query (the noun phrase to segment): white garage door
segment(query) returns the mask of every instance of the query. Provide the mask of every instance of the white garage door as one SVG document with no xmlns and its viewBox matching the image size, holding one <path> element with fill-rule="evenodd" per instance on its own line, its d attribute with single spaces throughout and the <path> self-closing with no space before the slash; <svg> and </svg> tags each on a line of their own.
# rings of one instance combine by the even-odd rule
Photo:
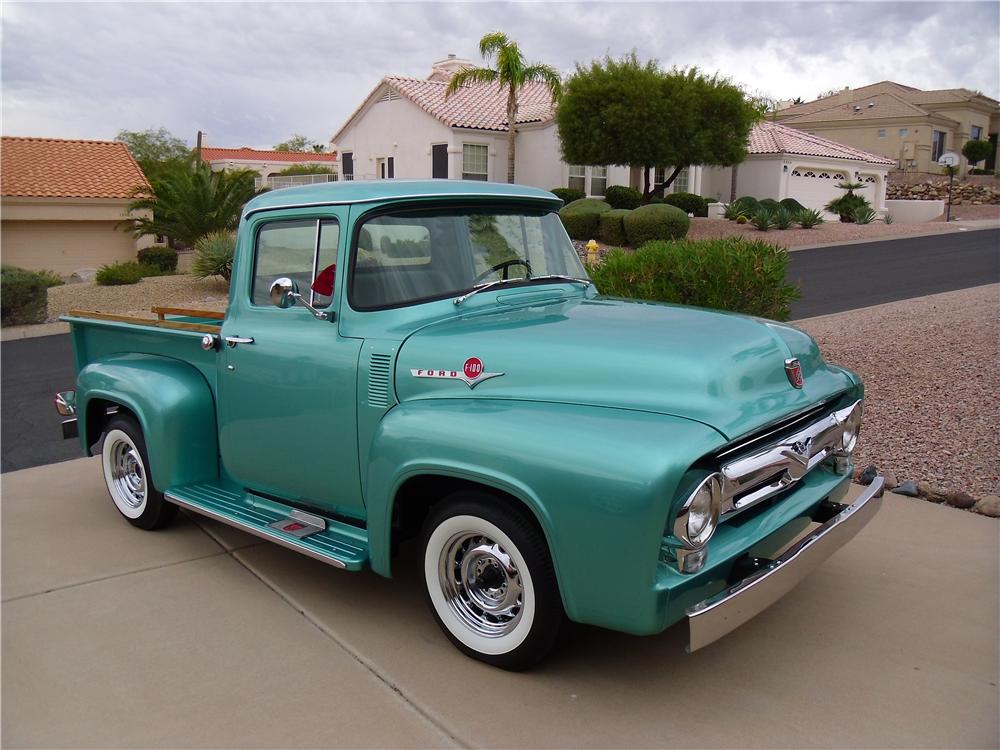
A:
<svg viewBox="0 0 1000 750">
<path fill-rule="evenodd" d="M 806 207 L 822 210 L 828 202 L 844 194 L 843 190 L 836 188 L 838 184 L 847 180 L 847 173 L 835 169 L 800 166 L 794 168 L 790 174 L 788 186 L 788 197 L 793 198 Z"/>
</svg>

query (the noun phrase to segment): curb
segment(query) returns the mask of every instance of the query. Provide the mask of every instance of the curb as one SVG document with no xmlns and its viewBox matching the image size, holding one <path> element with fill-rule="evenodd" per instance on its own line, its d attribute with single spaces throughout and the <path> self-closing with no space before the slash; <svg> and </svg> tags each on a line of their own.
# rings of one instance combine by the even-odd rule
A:
<svg viewBox="0 0 1000 750">
<path fill-rule="evenodd" d="M 47 323 L 18 326 L 14 326 L 0 329 L 0 342 L 49 336 L 69 333 L 70 328 L 68 323 L 60 322 Z"/>
<path fill-rule="evenodd" d="M 947 228 L 941 230 L 910 234 L 905 234 L 838 242 L 825 243 L 787 248 L 788 252 L 793 252 L 842 246 L 846 246 L 923 237 L 939 236 L 962 231 L 987 231 L 1000 229 L 1000 222 L 990 226 L 973 226 L 943 225 Z"/>
</svg>

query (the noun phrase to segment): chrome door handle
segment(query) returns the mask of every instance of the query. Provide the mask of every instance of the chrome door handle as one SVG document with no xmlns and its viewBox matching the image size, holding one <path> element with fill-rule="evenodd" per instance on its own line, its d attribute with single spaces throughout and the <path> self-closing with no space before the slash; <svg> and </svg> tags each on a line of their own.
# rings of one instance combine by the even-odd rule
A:
<svg viewBox="0 0 1000 750">
<path fill-rule="evenodd" d="M 227 336 L 225 340 L 228 346 L 232 348 L 239 344 L 253 344 L 255 339 L 251 337 Z"/>
</svg>

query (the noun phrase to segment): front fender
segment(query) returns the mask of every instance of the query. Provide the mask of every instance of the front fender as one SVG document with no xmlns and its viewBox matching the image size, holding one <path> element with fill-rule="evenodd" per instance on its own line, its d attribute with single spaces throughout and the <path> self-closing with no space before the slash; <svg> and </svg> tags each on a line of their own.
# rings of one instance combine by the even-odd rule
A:
<svg viewBox="0 0 1000 750">
<path fill-rule="evenodd" d="M 80 430 L 85 452 L 90 456 L 87 422 L 91 415 L 90 403 L 98 398 L 126 407 L 136 415 L 144 434 L 154 486 L 161 491 L 169 487 L 192 482 L 207 481 L 218 477 L 218 447 L 214 398 L 206 379 L 192 366 L 179 360 L 147 354 L 119 354 L 96 360 L 81 369 L 77 380 Z"/>
<path fill-rule="evenodd" d="M 387 414 L 374 434 L 367 471 L 367 499 L 371 568 L 384 575 L 390 574 L 389 547 L 394 500 L 402 484 L 418 475 L 442 475 L 465 479 L 499 489 L 518 499 L 535 515 L 548 541 L 566 612 L 573 620 L 634 632 L 648 631 L 654 613 L 644 611 L 653 584 L 664 527 L 678 481 L 694 460 L 723 444 L 723 435 L 698 422 L 645 412 L 565 404 L 482 399 L 405 401 Z"/>
</svg>

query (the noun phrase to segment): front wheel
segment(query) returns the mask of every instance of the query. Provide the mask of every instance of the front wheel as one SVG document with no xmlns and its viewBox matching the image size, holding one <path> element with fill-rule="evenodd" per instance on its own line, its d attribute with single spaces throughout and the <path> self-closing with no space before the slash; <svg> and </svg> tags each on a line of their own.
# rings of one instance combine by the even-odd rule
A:
<svg viewBox="0 0 1000 750">
<path fill-rule="evenodd" d="M 142 430 L 135 419 L 128 415 L 120 414 L 111 419 L 104 431 L 102 445 L 102 462 L 104 478 L 110 495 L 117 509 L 132 525 L 147 530 L 154 530 L 167 526 L 176 515 L 177 506 L 165 500 L 164 496 L 153 486 L 149 468 L 149 462 Z"/>
<path fill-rule="evenodd" d="M 553 647 L 564 617 L 560 596 L 548 548 L 542 533 L 525 512 L 505 505 L 495 497 L 483 493 L 459 492 L 431 511 L 424 528 L 423 563 L 426 593 L 433 616 L 452 642 L 467 655 L 495 666 L 511 670 L 527 669 L 543 659 Z"/>
</svg>

